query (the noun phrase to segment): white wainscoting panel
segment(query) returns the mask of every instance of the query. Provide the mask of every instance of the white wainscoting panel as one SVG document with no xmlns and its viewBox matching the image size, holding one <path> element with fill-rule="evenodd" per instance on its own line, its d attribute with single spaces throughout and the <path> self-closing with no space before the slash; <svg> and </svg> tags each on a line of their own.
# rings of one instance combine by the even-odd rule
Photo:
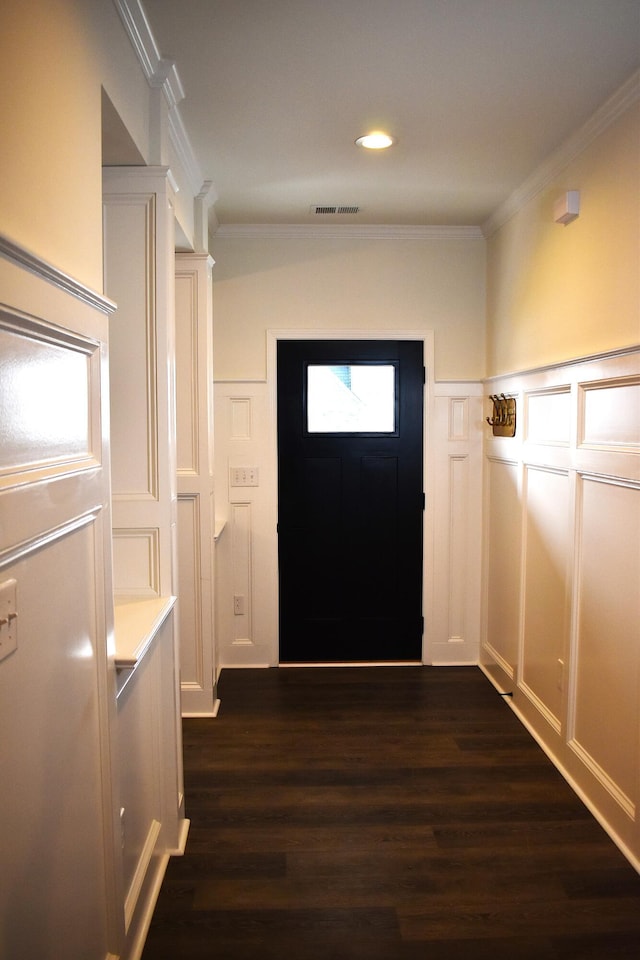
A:
<svg viewBox="0 0 640 960">
<path fill-rule="evenodd" d="M 70 516 L 69 524 L 22 547 L 13 562 L 3 562 L 11 553 L 0 551 L 0 581 L 16 579 L 18 595 L 17 650 L 0 664 L 0 721 L 4 732 L 0 749 L 7 776 L 0 806 L 4 828 L 3 863 L 0 897 L 4 919 L 2 941 L 6 956 L 54 957 L 61 942 L 70 956 L 103 956 L 109 933 L 105 908 L 108 902 L 108 855 L 104 841 L 111 812 L 104 807 L 100 701 L 105 692 L 106 651 L 104 624 L 97 621 L 102 586 L 96 576 L 103 570 L 101 532 L 93 527 L 103 519 L 98 514 L 75 526 L 79 518 Z"/>
<path fill-rule="evenodd" d="M 568 563 L 571 553 L 573 530 L 571 522 L 571 491 L 567 473 L 538 467 L 525 467 L 523 505 L 525 518 L 523 624 L 523 642 L 520 683 L 524 692 L 535 701 L 540 711 L 556 731 L 560 731 L 563 697 L 563 672 L 569 633 Z"/>
<path fill-rule="evenodd" d="M 525 437 L 528 442 L 537 444 L 569 446 L 571 442 L 572 419 L 573 405 L 569 386 L 564 385 L 556 389 L 537 391 L 530 391 L 525 394 Z"/>
<path fill-rule="evenodd" d="M 253 570 L 252 543 L 253 520 L 251 503 L 232 500 L 230 506 L 229 536 L 231 540 L 232 562 L 232 585 L 233 645 L 252 645 L 252 620 Z"/>
<path fill-rule="evenodd" d="M 109 196 L 104 206 L 105 256 L 105 287 L 119 306 L 111 321 L 110 336 L 110 377 L 112 422 L 117 429 L 112 429 L 112 486 L 114 499 L 125 498 L 158 499 L 158 440 L 155 401 L 158 390 L 157 335 L 155 319 L 156 193 L 139 194 Z"/>
<path fill-rule="evenodd" d="M 485 385 L 486 394 L 504 393 L 517 399 L 518 425 L 515 438 L 494 438 L 487 427 L 485 442 L 487 487 L 485 504 L 487 539 L 482 655 L 482 666 L 499 689 L 514 694 L 508 701 L 632 863 L 640 867 L 640 611 L 640 347 L 492 380 Z"/>
<path fill-rule="evenodd" d="M 149 598 L 160 595 L 160 531 L 156 529 L 128 528 L 113 528 L 114 589 L 119 596 Z"/>
<path fill-rule="evenodd" d="M 116 731 L 119 757 L 119 830 L 123 864 L 122 870 L 125 930 L 128 942 L 125 956 L 138 957 L 169 855 L 183 853 L 189 824 L 184 818 L 181 743 L 179 721 L 179 696 L 174 627 L 175 596 L 145 601 L 120 602 L 116 608 L 116 659 L 119 675 L 125 675 L 119 684 Z"/>
<path fill-rule="evenodd" d="M 582 445 L 590 445 L 640 451 L 640 382 L 633 379 L 620 379 L 612 381 L 598 382 L 580 385 L 582 406 L 580 421 L 582 428 L 580 441 Z"/>
<path fill-rule="evenodd" d="M 125 914 L 128 928 L 138 901 L 141 883 L 149 864 L 149 859 L 146 855 L 147 840 L 151 830 L 154 836 L 153 853 L 158 836 L 161 816 L 158 792 L 158 752 L 155 741 L 159 724 L 159 692 L 161 685 L 158 661 L 151 650 L 137 668 L 135 676 L 118 699 L 118 722 L 119 750 L 121 757 L 121 825 L 123 852 L 123 873 L 126 908 Z"/>
<path fill-rule="evenodd" d="M 224 528 L 216 544 L 216 626 L 220 666 L 265 666 L 278 664 L 277 601 L 278 597 L 277 536 L 277 478 L 275 429 L 267 384 L 263 382 L 216 382 L 214 396 L 216 449 L 216 510 L 219 526 Z M 234 467 L 257 467 L 259 483 L 256 487 L 230 487 L 230 470 Z M 240 613 L 233 600 L 240 597 Z"/>
<path fill-rule="evenodd" d="M 229 438 L 232 440 L 251 440 L 251 398 L 247 397 L 232 397 L 229 402 L 229 411 L 230 421 Z"/>
<path fill-rule="evenodd" d="M 514 679 L 518 656 L 520 611 L 521 535 L 520 485 L 518 467 L 515 462 L 490 458 L 487 471 L 488 507 L 486 544 L 487 554 L 487 608 L 488 624 L 486 646 L 495 660 L 502 668 L 509 678 Z"/>
<path fill-rule="evenodd" d="M 467 635 L 465 600 L 467 593 L 469 578 L 469 561 L 473 559 L 468 556 L 468 491 L 470 479 L 469 474 L 469 456 L 451 456 L 449 460 L 450 477 L 449 482 L 450 495 L 449 538 L 449 598 L 448 637 L 449 643 L 462 643 Z"/>
<path fill-rule="evenodd" d="M 4 788 L 0 796 L 0 821 L 3 825 L 0 882 L 1 948 L 3 956 L 56 960 L 62 948 L 67 956 L 102 957 L 118 952 L 122 942 L 121 849 L 117 826 L 117 759 L 110 725 L 115 715 L 115 684 L 110 660 L 112 631 L 108 421 L 105 394 L 109 302 L 1 238 L 0 286 L 4 303 L 0 317 L 0 582 L 16 580 L 16 648 L 0 660 L 0 762 Z"/>
<path fill-rule="evenodd" d="M 580 478 L 578 593 L 575 684 L 572 746 L 580 750 L 583 758 L 600 777 L 600 771 L 624 809 L 634 816 L 638 800 L 638 759 L 640 755 L 640 487 L 586 476 Z"/>
<path fill-rule="evenodd" d="M 449 422 L 448 441 L 467 441 L 469 437 L 469 417 L 470 397 L 451 397 L 449 400 Z"/>
<path fill-rule="evenodd" d="M 199 285 L 198 262 L 192 266 L 185 262 L 184 256 L 176 261 L 175 291 L 176 295 L 176 379 L 178 386 L 176 399 L 177 437 L 177 465 L 178 475 L 198 475 L 200 468 L 201 426 L 199 416 L 201 391 L 207 397 L 207 382 L 202 382 L 199 361 L 199 352 L 207 347 L 206 315 L 203 331 L 199 329 L 200 314 L 207 311 L 207 275 Z M 202 426 L 207 429 L 206 423 Z"/>
<path fill-rule="evenodd" d="M 203 647 L 202 611 L 203 603 L 202 591 L 203 581 L 201 565 L 202 547 L 200 540 L 201 523 L 200 512 L 200 498 L 196 495 L 181 494 L 178 498 L 178 587 L 181 643 L 180 652 L 181 683 L 183 691 L 202 691 L 205 685 Z M 204 509 L 208 509 L 208 502 Z"/>
<path fill-rule="evenodd" d="M 427 591 L 425 615 L 426 628 L 425 661 L 436 664 L 476 663 L 479 654 L 480 590 L 481 583 L 482 431 L 482 398 L 479 384 L 466 382 L 434 382 L 432 389 L 432 429 L 427 425 L 426 442 L 432 444 L 429 458 L 434 464 L 433 489 L 429 491 L 427 479 L 427 509 L 432 508 L 434 543 L 425 543 L 425 563 L 432 563 L 432 569 L 425 571 L 425 582 L 433 582 L 433 592 Z"/>
<path fill-rule="evenodd" d="M 5 308 L 0 314 L 0 405 L 3 415 L 0 425 L 0 477 L 26 469 L 53 469 L 81 461 L 97 463 L 100 452 L 99 411 L 95 411 L 92 423 L 91 397 L 95 390 L 91 379 L 99 377 L 99 357 L 98 344 L 10 312 Z"/>
</svg>

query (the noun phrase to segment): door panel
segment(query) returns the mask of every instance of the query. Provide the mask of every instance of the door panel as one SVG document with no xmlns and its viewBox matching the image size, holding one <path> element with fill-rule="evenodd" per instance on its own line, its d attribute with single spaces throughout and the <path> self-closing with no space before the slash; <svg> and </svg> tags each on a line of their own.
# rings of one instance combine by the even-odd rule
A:
<svg viewBox="0 0 640 960">
<path fill-rule="evenodd" d="M 423 497 L 422 452 L 423 368 L 422 343 L 417 341 L 281 341 L 278 346 L 278 405 L 280 662 L 308 662 L 422 659 L 422 531 Z M 336 421 L 336 410 L 307 417 L 308 386 L 313 375 L 312 389 L 326 395 L 328 407 L 333 396 L 347 419 Z M 395 392 L 386 399 L 386 411 L 376 411 L 377 393 L 386 394 L 390 366 Z"/>
</svg>

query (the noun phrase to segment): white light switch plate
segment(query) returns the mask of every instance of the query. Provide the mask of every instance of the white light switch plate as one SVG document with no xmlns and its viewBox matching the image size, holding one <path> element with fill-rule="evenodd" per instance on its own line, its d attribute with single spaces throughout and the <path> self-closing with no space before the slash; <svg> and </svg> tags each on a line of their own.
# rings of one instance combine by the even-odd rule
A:
<svg viewBox="0 0 640 960">
<path fill-rule="evenodd" d="M 232 467 L 230 469 L 230 486 L 235 487 L 257 487 L 259 484 L 258 467 Z"/>
</svg>

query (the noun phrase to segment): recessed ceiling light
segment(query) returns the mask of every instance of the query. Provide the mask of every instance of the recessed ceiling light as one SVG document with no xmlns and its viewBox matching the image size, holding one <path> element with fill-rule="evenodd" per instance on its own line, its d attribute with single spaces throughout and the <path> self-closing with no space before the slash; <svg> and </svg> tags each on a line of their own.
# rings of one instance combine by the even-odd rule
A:
<svg viewBox="0 0 640 960">
<path fill-rule="evenodd" d="M 381 149 L 385 149 L 393 145 L 395 141 L 393 137 L 381 131 L 375 131 L 360 137 L 355 141 L 356 145 L 369 149 L 377 150 Z"/>
</svg>

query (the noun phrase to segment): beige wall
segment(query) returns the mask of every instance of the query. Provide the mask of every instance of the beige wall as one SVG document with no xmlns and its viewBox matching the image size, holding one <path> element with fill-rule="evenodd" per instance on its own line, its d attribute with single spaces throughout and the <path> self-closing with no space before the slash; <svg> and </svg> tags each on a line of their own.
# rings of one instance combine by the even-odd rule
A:
<svg viewBox="0 0 640 960">
<path fill-rule="evenodd" d="M 628 346 L 640 342 L 640 194 L 638 181 L 640 150 L 640 106 L 637 102 L 490 238 L 488 242 L 487 375 L 498 375 Z M 579 219 L 566 226 L 555 224 L 553 216 L 554 199 L 570 188 L 580 190 L 581 208 Z"/>
<path fill-rule="evenodd" d="M 0 222 L 4 234 L 98 291 L 102 289 L 101 150 L 101 85 L 105 86 L 116 108 L 123 111 L 129 130 L 144 155 L 148 136 L 148 88 L 113 4 L 98 0 L 9 0 L 0 11 L 0 84 L 3 90 L 0 162 Z"/>
<path fill-rule="evenodd" d="M 478 379 L 484 375 L 485 248 L 484 240 L 278 239 L 227 239 L 214 239 L 214 374 L 216 379 L 264 379 L 266 375 L 266 331 L 271 328 L 318 329 L 388 329 L 435 330 L 435 375 L 440 379 Z"/>
</svg>

